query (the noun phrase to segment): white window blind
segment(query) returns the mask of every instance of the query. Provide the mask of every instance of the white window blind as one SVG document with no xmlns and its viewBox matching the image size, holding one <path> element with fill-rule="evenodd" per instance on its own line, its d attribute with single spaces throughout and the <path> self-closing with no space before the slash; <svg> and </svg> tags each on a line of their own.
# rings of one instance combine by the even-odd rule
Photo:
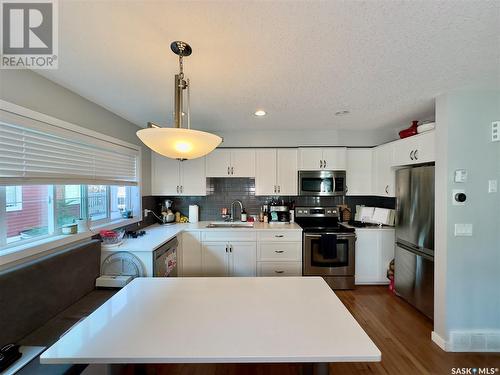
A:
<svg viewBox="0 0 500 375">
<path fill-rule="evenodd" d="M 0 183 L 4 185 L 22 183 L 76 184 L 137 185 L 139 181 L 138 170 L 139 150 L 128 147 L 71 130 L 1 110 L 0 115 Z"/>
</svg>

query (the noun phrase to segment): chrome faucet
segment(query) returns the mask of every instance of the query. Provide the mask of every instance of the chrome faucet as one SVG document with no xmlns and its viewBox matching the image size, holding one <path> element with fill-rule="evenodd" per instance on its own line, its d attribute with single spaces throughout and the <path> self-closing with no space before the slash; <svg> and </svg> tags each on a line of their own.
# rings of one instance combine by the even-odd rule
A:
<svg viewBox="0 0 500 375">
<path fill-rule="evenodd" d="M 240 200 L 236 200 L 231 203 L 231 216 L 230 220 L 233 221 L 235 221 L 235 216 L 234 207 L 235 203 L 238 203 L 240 207 L 240 219 L 241 217 L 241 213 L 243 210 L 243 206 L 241 201 Z"/>
</svg>

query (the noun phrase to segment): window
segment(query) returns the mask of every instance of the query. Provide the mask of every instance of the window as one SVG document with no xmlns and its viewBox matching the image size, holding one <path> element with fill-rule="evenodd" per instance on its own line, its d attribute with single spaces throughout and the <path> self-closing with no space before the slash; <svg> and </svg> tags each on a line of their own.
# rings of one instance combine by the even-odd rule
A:
<svg viewBox="0 0 500 375">
<path fill-rule="evenodd" d="M 7 212 L 17 211 L 22 210 L 22 187 L 20 186 L 7 186 L 6 189 L 6 208 Z"/>
<path fill-rule="evenodd" d="M 89 217 L 94 224 L 98 225 L 124 218 L 132 218 L 139 215 L 140 207 L 138 190 L 137 186 L 83 185 L 24 185 L 20 186 L 0 186 L 0 245 L 0 249 L 42 238 L 61 234 L 61 229 L 64 225 L 76 222 L 77 219 Z M 4 201 L 4 207 L 1 206 Z"/>
<path fill-rule="evenodd" d="M 14 251 L 25 249 L 24 244 L 46 238 L 57 237 L 58 244 L 71 242 L 71 236 L 58 238 L 62 233 L 62 227 L 79 219 L 90 219 L 94 228 L 113 228 L 120 224 L 121 218 L 139 218 L 141 210 L 140 181 L 141 150 L 139 146 L 106 135 L 0 100 L 0 256 L 0 264 L 22 258 L 22 254 L 11 256 Z M 43 247 L 30 250 L 30 255 L 48 248 L 47 243 Z M 6 249 L 10 250 L 1 254 Z"/>
<path fill-rule="evenodd" d="M 0 220 L 0 225 L 5 228 L 1 233 L 3 238 L 0 237 L 0 246 L 26 240 L 32 240 L 49 234 L 49 214 L 50 210 L 49 205 L 49 187 L 42 185 L 25 185 L 21 186 L 7 186 L 0 189 L 0 194 L 5 194 L 5 208 L 1 209 Z M 0 198 L 0 203 L 4 200 Z M 1 225 L 3 220 L 5 225 Z"/>
</svg>

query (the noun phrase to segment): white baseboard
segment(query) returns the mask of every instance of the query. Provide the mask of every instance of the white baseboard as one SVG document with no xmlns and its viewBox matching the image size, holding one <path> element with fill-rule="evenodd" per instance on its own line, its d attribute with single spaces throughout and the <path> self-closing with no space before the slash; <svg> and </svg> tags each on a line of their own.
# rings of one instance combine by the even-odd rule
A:
<svg viewBox="0 0 500 375">
<path fill-rule="evenodd" d="M 444 351 L 446 351 L 446 341 L 439 335 L 436 332 L 432 331 L 431 336 L 432 341 L 437 345 Z"/>
<path fill-rule="evenodd" d="M 445 350 L 452 352 L 500 352 L 500 330 L 496 330 L 488 331 L 484 330 L 482 331 L 451 331 L 449 337 L 449 342 L 444 342 Z M 436 342 L 433 335 L 433 341 Z"/>
</svg>

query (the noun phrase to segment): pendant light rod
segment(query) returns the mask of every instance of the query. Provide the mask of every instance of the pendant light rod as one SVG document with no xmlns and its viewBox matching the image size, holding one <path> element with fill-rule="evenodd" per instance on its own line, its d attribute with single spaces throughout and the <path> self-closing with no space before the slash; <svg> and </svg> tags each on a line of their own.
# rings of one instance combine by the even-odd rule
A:
<svg viewBox="0 0 500 375">
<path fill-rule="evenodd" d="M 179 74 L 175 74 L 174 85 L 174 128 L 182 128 L 182 124 L 183 120 L 182 118 L 183 106 L 183 92 L 188 86 L 188 82 L 184 79 L 183 66 L 183 57 L 188 56 L 192 53 L 192 49 L 187 43 L 180 41 L 175 41 L 171 43 L 171 50 L 179 56 Z M 188 115 L 189 118 L 189 112 Z"/>
</svg>

